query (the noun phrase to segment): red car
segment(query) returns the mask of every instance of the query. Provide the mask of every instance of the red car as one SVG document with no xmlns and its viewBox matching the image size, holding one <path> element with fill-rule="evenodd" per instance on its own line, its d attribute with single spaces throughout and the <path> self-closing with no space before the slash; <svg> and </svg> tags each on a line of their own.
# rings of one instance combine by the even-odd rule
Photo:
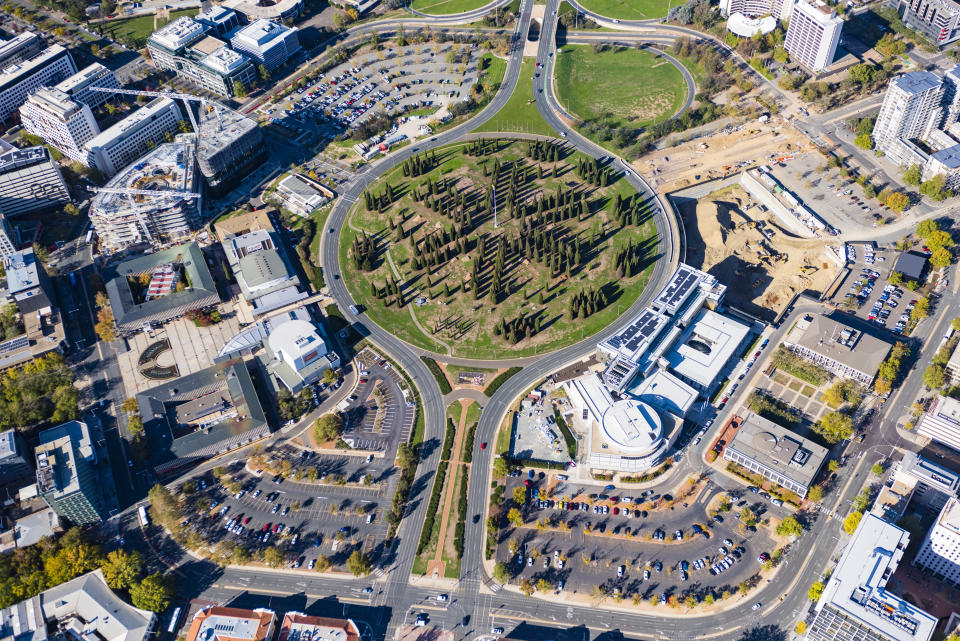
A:
<svg viewBox="0 0 960 641">
<path fill-rule="evenodd" d="M 485 443 L 487 442 L 482 442 L 481 445 L 481 450 L 485 450 L 487 444 Z"/>
<path fill-rule="evenodd" d="M 271 525 L 270 523 L 266 523 L 263 527 L 263 532 L 267 532 L 270 529 Z"/>
<path fill-rule="evenodd" d="M 243 522 L 244 525 L 248 525 L 252 517 L 249 517 L 249 516 L 245 518 Z"/>
<path fill-rule="evenodd" d="M 367 383 L 368 379 L 366 378 L 360 378 L 359 381 L 360 384 L 364 384 Z"/>
<path fill-rule="evenodd" d="M 613 508 L 613 513 L 614 515 L 618 515 L 620 511 L 618 506 Z"/>
</svg>

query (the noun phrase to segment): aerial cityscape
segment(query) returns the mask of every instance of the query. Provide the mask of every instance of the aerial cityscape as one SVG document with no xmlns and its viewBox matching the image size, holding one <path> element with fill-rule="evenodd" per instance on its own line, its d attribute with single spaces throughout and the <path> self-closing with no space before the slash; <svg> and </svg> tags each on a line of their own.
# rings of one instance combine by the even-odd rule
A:
<svg viewBox="0 0 960 641">
<path fill-rule="evenodd" d="M 0 14 L 0 641 L 960 641 L 960 275 L 956 274 L 960 213 L 960 0 L 41 0 L 9 0 Z"/>
</svg>

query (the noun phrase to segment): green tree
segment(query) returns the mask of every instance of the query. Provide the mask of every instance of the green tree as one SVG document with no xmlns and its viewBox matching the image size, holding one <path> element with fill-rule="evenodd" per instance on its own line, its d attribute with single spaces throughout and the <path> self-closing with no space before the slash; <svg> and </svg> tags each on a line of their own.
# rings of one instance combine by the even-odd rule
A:
<svg viewBox="0 0 960 641">
<path fill-rule="evenodd" d="M 264 64 L 260 64 L 258 68 L 259 78 L 265 83 L 269 83 L 272 78 L 271 74 Z"/>
<path fill-rule="evenodd" d="M 504 477 L 508 475 L 510 470 L 510 467 L 506 460 L 501 456 L 498 456 L 494 461 L 493 467 L 494 475 L 498 477 Z"/>
<path fill-rule="evenodd" d="M 493 577 L 497 582 L 501 584 L 505 584 L 509 577 L 507 564 L 503 562 L 497 562 L 494 566 L 493 573 Z"/>
<path fill-rule="evenodd" d="M 100 568 L 108 585 L 115 590 L 127 590 L 140 579 L 144 566 L 143 558 L 139 551 L 128 552 L 122 549 L 118 549 L 110 552 Z"/>
<path fill-rule="evenodd" d="M 854 143 L 859 147 L 863 149 L 868 150 L 873 149 L 874 143 L 872 137 L 869 133 L 863 133 L 856 135 Z"/>
<path fill-rule="evenodd" d="M 835 472 L 839 470 L 840 466 L 839 462 L 837 460 L 831 459 L 828 463 L 828 470 L 831 472 Z"/>
<path fill-rule="evenodd" d="M 913 186 L 919 186 L 921 182 L 921 167 L 917 164 L 913 164 L 904 171 L 903 179 L 906 184 Z"/>
<path fill-rule="evenodd" d="M 264 561 L 268 566 L 276 568 L 281 566 L 283 563 L 285 558 L 282 550 L 276 546 L 269 546 L 263 552 Z"/>
<path fill-rule="evenodd" d="M 945 367 L 941 364 L 936 364 L 936 363 L 927 367 L 923 372 L 922 379 L 925 385 L 931 389 L 940 389 L 946 382 L 946 374 Z"/>
<path fill-rule="evenodd" d="M 941 230 L 939 225 L 935 220 L 927 219 L 918 223 L 915 233 L 919 238 L 925 241 L 929 239 L 931 235 Z"/>
<path fill-rule="evenodd" d="M 348 559 L 347 562 L 347 567 L 354 575 L 356 577 L 364 576 L 370 573 L 372 569 L 371 563 L 367 555 L 359 550 L 355 550 Z"/>
<path fill-rule="evenodd" d="M 811 585 L 808 591 L 808 596 L 810 600 L 815 602 L 819 600 L 823 593 L 825 588 L 825 584 L 821 581 L 817 581 Z"/>
<path fill-rule="evenodd" d="M 863 516 L 863 513 L 859 511 L 854 511 L 846 517 L 843 523 L 843 528 L 846 533 L 852 535 L 855 531 L 859 523 Z"/>
<path fill-rule="evenodd" d="M 513 491 L 513 501 L 515 504 L 520 506 L 525 505 L 527 497 L 526 487 L 522 486 L 516 486 Z"/>
<path fill-rule="evenodd" d="M 132 397 L 127 397 L 123 402 L 120 407 L 121 411 L 128 413 L 132 413 L 138 411 L 139 407 L 136 399 Z"/>
<path fill-rule="evenodd" d="M 881 462 L 876 462 L 871 468 L 871 472 L 876 476 L 881 476 L 884 472 L 884 467 Z"/>
<path fill-rule="evenodd" d="M 508 521 L 516 527 L 522 527 L 524 523 L 523 517 L 521 512 L 516 508 L 511 508 L 508 513 Z"/>
<path fill-rule="evenodd" d="M 821 417 L 819 422 L 814 425 L 814 431 L 821 435 L 824 439 L 833 444 L 850 437 L 853 433 L 853 423 L 851 417 L 840 412 L 831 412 Z"/>
<path fill-rule="evenodd" d="M 793 516 L 787 516 L 776 526 L 776 533 L 780 536 L 799 536 L 802 532 L 802 527 L 798 520 Z"/>
<path fill-rule="evenodd" d="M 131 601 L 135 607 L 157 613 L 165 611 L 169 606 L 174 594 L 173 578 L 155 573 L 146 577 L 141 581 L 128 589 Z"/>
<path fill-rule="evenodd" d="M 318 418 L 314 421 L 314 433 L 315 439 L 319 442 L 324 442 L 336 440 L 342 435 L 344 423 L 342 415 L 338 413 L 328 413 Z"/>
<path fill-rule="evenodd" d="M 951 234 L 943 229 L 930 234 L 930 236 L 926 238 L 926 246 L 932 251 L 943 248 L 947 249 L 953 246 L 954 242 Z"/>
<path fill-rule="evenodd" d="M 244 83 L 236 79 L 233 83 L 233 92 L 235 96 L 241 98 L 245 98 L 248 94 L 247 88 Z"/>
<path fill-rule="evenodd" d="M 823 489 L 821 485 L 814 485 L 809 488 L 806 498 L 810 501 L 814 503 L 818 503 L 822 500 L 823 496 Z"/>
<path fill-rule="evenodd" d="M 909 197 L 904 193 L 894 191 L 887 196 L 884 202 L 890 209 L 899 213 L 904 211 L 909 204 Z"/>
<path fill-rule="evenodd" d="M 127 428 L 130 434 L 134 437 L 140 436 L 144 431 L 144 426 L 141 417 L 137 414 L 129 417 L 127 425 Z"/>
<path fill-rule="evenodd" d="M 935 268 L 939 269 L 947 267 L 952 263 L 952 254 L 948 249 L 942 248 L 933 249 L 929 260 L 931 265 Z"/>
</svg>

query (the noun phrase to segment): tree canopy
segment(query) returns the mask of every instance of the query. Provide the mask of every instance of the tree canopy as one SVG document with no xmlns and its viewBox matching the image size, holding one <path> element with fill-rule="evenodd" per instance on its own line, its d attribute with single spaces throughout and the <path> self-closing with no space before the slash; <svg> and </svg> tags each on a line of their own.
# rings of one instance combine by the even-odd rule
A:
<svg viewBox="0 0 960 641">
<path fill-rule="evenodd" d="M 832 444 L 851 437 L 853 433 L 853 423 L 851 417 L 840 412 L 831 412 L 824 415 L 819 422 L 814 425 L 814 431 L 819 434 L 828 442 Z"/>
<path fill-rule="evenodd" d="M 174 595 L 172 576 L 155 573 L 146 577 L 140 582 L 130 587 L 129 592 L 132 604 L 138 608 L 158 613 L 162 612 L 168 608 Z"/>
<path fill-rule="evenodd" d="M 328 413 L 315 420 L 314 425 L 314 436 L 318 442 L 325 442 L 338 439 L 342 435 L 344 423 L 342 415 L 338 413 Z"/>
</svg>

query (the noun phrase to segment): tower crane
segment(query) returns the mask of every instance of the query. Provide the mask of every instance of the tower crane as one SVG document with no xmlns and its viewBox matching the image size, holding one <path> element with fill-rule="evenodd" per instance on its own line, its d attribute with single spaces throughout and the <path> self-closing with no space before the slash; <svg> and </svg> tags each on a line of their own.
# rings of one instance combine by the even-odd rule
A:
<svg viewBox="0 0 960 641">
<path fill-rule="evenodd" d="M 106 193 L 121 194 L 133 196 L 156 197 L 164 197 L 171 196 L 186 199 L 200 198 L 201 194 L 196 192 L 165 190 L 144 190 L 128 188 L 104 187 L 87 187 L 87 190 L 94 193 Z"/>
<path fill-rule="evenodd" d="M 171 99 L 184 101 L 188 117 L 193 127 L 195 133 L 199 136 L 199 126 L 189 106 L 189 102 L 199 102 L 204 106 L 210 106 L 213 110 L 217 118 L 219 128 L 222 130 L 223 126 L 220 114 L 212 100 L 203 97 L 180 93 L 167 91 L 153 91 L 111 88 L 94 86 L 88 88 L 92 91 L 125 95 L 143 96 L 150 97 L 166 97 Z"/>
</svg>

